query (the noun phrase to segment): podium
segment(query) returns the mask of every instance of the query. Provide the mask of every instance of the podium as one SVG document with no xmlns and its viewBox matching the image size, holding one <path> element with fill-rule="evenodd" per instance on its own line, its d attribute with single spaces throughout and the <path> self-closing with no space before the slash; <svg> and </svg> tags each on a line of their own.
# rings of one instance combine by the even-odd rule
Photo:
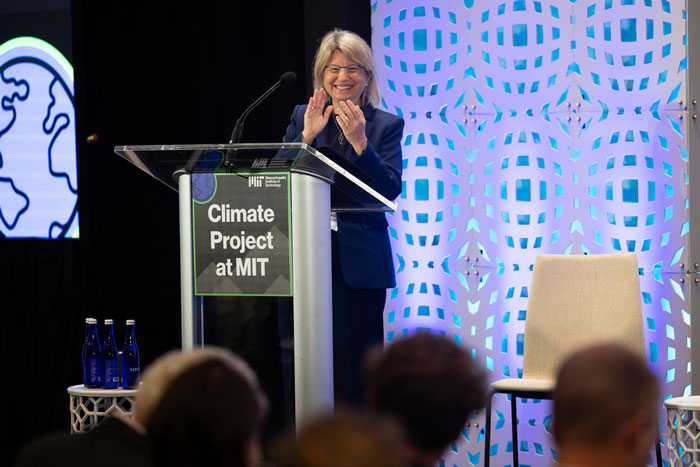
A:
<svg viewBox="0 0 700 467">
<path fill-rule="evenodd" d="M 301 426 L 308 418 L 333 409 L 333 365 L 331 231 L 333 212 L 395 211 L 397 205 L 370 187 L 371 180 L 350 162 L 323 150 L 319 151 L 303 143 L 274 144 L 163 145 L 114 147 L 116 153 L 167 186 L 179 192 L 182 348 L 187 350 L 203 343 L 202 295 L 292 296 L 293 308 L 296 425 Z"/>
</svg>

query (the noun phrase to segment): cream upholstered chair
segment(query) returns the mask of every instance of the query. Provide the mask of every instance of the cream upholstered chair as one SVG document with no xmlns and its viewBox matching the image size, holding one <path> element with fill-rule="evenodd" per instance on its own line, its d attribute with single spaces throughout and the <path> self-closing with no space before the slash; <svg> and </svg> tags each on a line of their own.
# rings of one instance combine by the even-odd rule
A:
<svg viewBox="0 0 700 467">
<path fill-rule="evenodd" d="M 573 352 L 591 344 L 612 341 L 627 346 L 646 360 L 638 266 L 635 253 L 623 254 L 585 255 L 542 255 L 537 258 L 534 265 L 525 324 L 523 366 L 522 378 L 499 379 L 491 384 L 492 390 L 487 403 L 486 412 L 484 467 L 489 467 L 490 461 L 491 399 L 496 392 L 511 395 L 511 411 L 513 454 L 513 466 L 518 466 L 518 447 L 516 398 L 551 399 L 555 388 L 555 378 L 560 362 Z M 657 441 L 656 452 L 658 465 L 661 466 L 660 445 Z"/>
</svg>

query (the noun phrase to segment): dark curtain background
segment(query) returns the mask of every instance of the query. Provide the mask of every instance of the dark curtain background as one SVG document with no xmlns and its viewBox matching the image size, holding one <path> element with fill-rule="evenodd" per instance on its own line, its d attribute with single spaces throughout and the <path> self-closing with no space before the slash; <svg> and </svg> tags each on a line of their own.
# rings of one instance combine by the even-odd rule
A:
<svg viewBox="0 0 700 467">
<path fill-rule="evenodd" d="M 7 437 L 0 464 L 10 466 L 24 441 L 51 431 L 69 429 L 67 386 L 81 383 L 80 355 L 86 316 L 98 318 L 101 333 L 103 318 L 114 318 L 117 341 L 122 342 L 125 318 L 135 319 L 143 369 L 162 353 L 180 346 L 179 253 L 177 194 L 112 153 L 114 145 L 176 143 L 227 143 L 232 126 L 241 111 L 289 69 L 298 74 L 297 86 L 279 91 L 247 118 L 244 142 L 280 141 L 294 105 L 307 101 L 311 84 L 309 70 L 318 39 L 332 27 L 352 29 L 370 41 L 369 1 L 274 0 L 254 2 L 210 0 L 161 2 L 74 0 L 72 4 L 73 62 L 75 70 L 79 184 L 80 240 L 0 240 L 0 342 L 4 369 L 2 386 Z M 88 135 L 97 135 L 97 142 L 87 143 Z"/>
</svg>

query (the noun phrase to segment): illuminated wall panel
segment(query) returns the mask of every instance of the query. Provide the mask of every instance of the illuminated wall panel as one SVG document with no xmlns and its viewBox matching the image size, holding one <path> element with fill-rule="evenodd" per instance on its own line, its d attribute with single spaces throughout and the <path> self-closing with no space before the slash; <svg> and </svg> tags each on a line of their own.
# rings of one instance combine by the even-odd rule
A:
<svg viewBox="0 0 700 467">
<path fill-rule="evenodd" d="M 521 376 L 523 338 L 532 263 L 542 253 L 592 254 L 634 251 L 638 255 L 649 363 L 661 381 L 664 397 L 689 394 L 689 308 L 687 287 L 681 276 L 688 243 L 688 161 L 686 124 L 686 14 L 683 0 L 507 0 L 451 0 L 418 2 L 372 1 L 373 42 L 384 107 L 405 118 L 403 190 L 397 213 L 390 217 L 390 230 L 396 261 L 397 287 L 391 291 L 385 312 L 386 341 L 422 328 L 446 334 L 470 351 L 490 372 L 491 380 Z M 524 401 L 519 406 L 520 451 L 522 465 L 548 465 L 557 455 L 551 436 L 551 404 L 546 401 Z M 441 461 L 445 465 L 469 466 L 483 464 L 483 415 L 477 416 Z M 512 448 L 506 398 L 498 395 L 494 402 L 492 465 L 510 465 Z"/>
</svg>

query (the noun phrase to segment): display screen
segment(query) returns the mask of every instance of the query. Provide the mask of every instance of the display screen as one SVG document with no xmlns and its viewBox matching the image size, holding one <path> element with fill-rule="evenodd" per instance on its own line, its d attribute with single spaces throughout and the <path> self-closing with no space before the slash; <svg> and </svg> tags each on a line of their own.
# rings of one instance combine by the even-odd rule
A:
<svg viewBox="0 0 700 467">
<path fill-rule="evenodd" d="M 7 238 L 21 238 L 25 237 L 49 239 L 77 238 L 79 234 L 77 201 L 78 195 L 73 68 L 70 61 L 70 5 L 53 5 L 50 9 L 36 2 L 12 1 L 0 7 L 0 236 Z"/>
</svg>

